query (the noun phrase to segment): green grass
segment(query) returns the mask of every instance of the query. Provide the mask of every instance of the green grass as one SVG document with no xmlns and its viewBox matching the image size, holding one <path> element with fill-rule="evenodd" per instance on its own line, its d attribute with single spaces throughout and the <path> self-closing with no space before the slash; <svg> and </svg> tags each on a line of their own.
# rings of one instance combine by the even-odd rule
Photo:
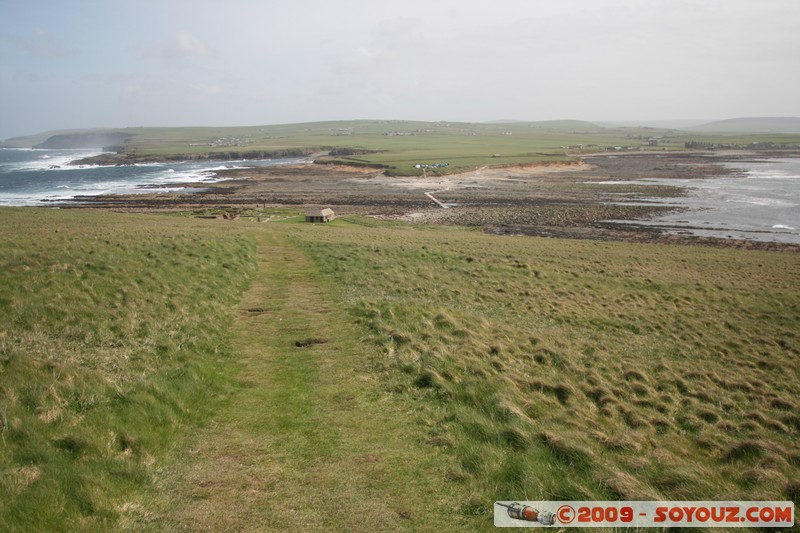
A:
<svg viewBox="0 0 800 533">
<path fill-rule="evenodd" d="M 6 209 L 0 210 L 0 316 L 0 472 L 0 528 L 4 531 L 109 531 L 125 495 L 146 486 L 156 457 L 169 447 L 180 429 L 200 423 L 230 386 L 229 328 L 233 307 L 253 270 L 253 244 L 246 239 L 194 221 L 189 225 L 178 221 L 93 213 Z"/>
<path fill-rule="evenodd" d="M 139 156 L 163 157 L 178 154 L 226 157 L 232 152 L 316 152 L 346 148 L 358 150 L 358 155 L 324 157 L 319 159 L 350 164 L 380 165 L 386 167 L 388 173 L 396 175 L 419 175 L 422 171 L 413 167 L 417 164 L 448 163 L 448 168 L 434 171 L 438 173 L 453 173 L 490 164 L 520 164 L 566 159 L 563 146 L 596 142 L 608 147 L 622 143 L 639 145 L 639 141 L 626 141 L 624 133 L 607 132 L 591 124 L 578 122 L 497 125 L 493 124 L 437 123 L 395 121 L 345 121 L 339 122 L 278 125 L 247 128 L 177 128 L 126 130 L 137 135 L 129 144 L 129 151 Z M 226 148 L 190 145 L 204 144 L 219 138 L 242 140 L 246 146 Z"/>
<path fill-rule="evenodd" d="M 338 284 L 340 300 L 377 346 L 373 363 L 388 390 L 416 402 L 431 445 L 449 448 L 461 463 L 459 473 L 487 503 L 498 498 L 541 500 L 582 499 L 797 499 L 796 479 L 800 473 L 800 384 L 800 257 L 789 254 L 744 253 L 717 249 L 493 237 L 455 229 L 366 228 L 344 225 L 298 230 L 294 238 Z"/>
<path fill-rule="evenodd" d="M 310 531 L 375 531 L 464 529 L 475 517 L 453 514 L 459 503 L 470 499 L 467 489 L 446 477 L 455 467 L 453 458 L 424 444 L 425 430 L 407 413 L 408 403 L 382 390 L 370 366 L 371 347 L 361 342 L 359 329 L 331 298 L 330 287 L 311 262 L 280 236 L 287 226 L 279 224 L 271 228 L 260 227 L 252 233 L 258 245 L 259 272 L 241 302 L 231 345 L 242 368 L 237 376 L 240 385 L 204 428 L 187 434 L 168 459 L 160 463 L 153 492 L 131 495 L 120 524 L 131 531 Z"/>
<path fill-rule="evenodd" d="M 702 500 L 798 500 L 800 460 L 800 255 L 691 247 L 491 236 L 459 227 L 422 227 L 349 216 L 325 225 L 298 224 L 288 211 L 267 224 L 245 216 L 235 222 L 179 216 L 136 216 L 86 211 L 0 209 L 0 312 L 0 529 L 12 531 L 310 530 L 484 530 L 491 527 L 494 500 L 643 499 Z"/>
</svg>

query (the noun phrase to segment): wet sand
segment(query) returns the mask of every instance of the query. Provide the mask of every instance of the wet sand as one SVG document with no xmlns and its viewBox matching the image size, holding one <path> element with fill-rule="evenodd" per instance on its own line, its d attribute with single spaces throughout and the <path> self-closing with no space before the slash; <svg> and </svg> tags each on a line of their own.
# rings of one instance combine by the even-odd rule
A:
<svg viewBox="0 0 800 533">
<path fill-rule="evenodd" d="M 485 167 L 465 174 L 417 177 L 387 177 L 380 170 L 315 164 L 225 170 L 218 174 L 227 180 L 209 185 L 205 191 L 190 193 L 160 193 L 78 198 L 91 207 L 129 211 L 226 209 L 233 210 L 261 207 L 332 207 L 338 215 L 357 214 L 429 224 L 454 224 L 479 227 L 490 233 L 641 242 L 686 243 L 754 249 L 800 251 L 800 246 L 672 234 L 642 225 L 608 222 L 614 220 L 637 221 L 678 209 L 654 203 L 652 199 L 678 197 L 686 193 L 681 188 L 664 185 L 647 185 L 628 183 L 645 178 L 670 179 L 690 179 L 735 174 L 736 170 L 723 166 L 724 162 L 765 156 L 743 152 L 727 153 L 651 153 L 586 155 L 572 164 L 501 167 Z"/>
</svg>

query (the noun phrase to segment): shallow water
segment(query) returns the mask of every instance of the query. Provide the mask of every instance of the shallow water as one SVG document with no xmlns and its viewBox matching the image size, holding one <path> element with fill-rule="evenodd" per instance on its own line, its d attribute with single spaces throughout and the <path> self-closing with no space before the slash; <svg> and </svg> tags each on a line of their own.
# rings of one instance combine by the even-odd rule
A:
<svg viewBox="0 0 800 533">
<path fill-rule="evenodd" d="M 682 211 L 653 218 L 646 221 L 626 222 L 662 228 L 673 233 L 751 240 L 800 244 L 800 159 L 781 159 L 757 160 L 726 163 L 727 167 L 737 170 L 737 174 L 705 179 L 645 179 L 636 183 L 682 186 L 688 191 L 687 197 L 673 198 L 649 198 L 649 203 L 686 208 Z"/>
</svg>

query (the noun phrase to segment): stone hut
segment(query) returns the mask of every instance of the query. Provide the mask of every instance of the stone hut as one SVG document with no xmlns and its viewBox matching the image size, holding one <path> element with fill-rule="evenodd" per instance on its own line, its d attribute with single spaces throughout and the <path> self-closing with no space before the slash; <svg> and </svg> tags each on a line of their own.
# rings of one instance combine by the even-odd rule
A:
<svg viewBox="0 0 800 533">
<path fill-rule="evenodd" d="M 328 207 L 324 209 L 315 209 L 307 211 L 305 217 L 306 222 L 310 222 L 315 223 L 315 222 L 322 223 L 332 221 L 335 217 L 334 211 Z"/>
</svg>

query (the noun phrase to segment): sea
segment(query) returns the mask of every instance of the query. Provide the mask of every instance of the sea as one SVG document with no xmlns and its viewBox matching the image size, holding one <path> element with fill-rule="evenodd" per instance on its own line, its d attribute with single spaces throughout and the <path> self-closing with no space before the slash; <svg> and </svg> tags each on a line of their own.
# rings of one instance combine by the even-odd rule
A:
<svg viewBox="0 0 800 533">
<path fill-rule="evenodd" d="M 783 243 L 800 244 L 800 159 L 794 158 L 777 159 L 758 159 L 723 163 L 735 173 L 723 176 L 700 179 L 644 179 L 634 183 L 678 186 L 685 189 L 687 196 L 675 198 L 647 198 L 648 205 L 659 204 L 676 207 L 675 212 L 643 221 L 613 221 L 656 227 L 671 233 L 689 235 Z"/>
<path fill-rule="evenodd" d="M 305 159 L 244 160 L 218 162 L 205 160 L 168 163 L 148 163 L 122 166 L 76 165 L 70 163 L 101 154 L 99 150 L 73 150 L 9 149 L 3 147 L 0 151 L 0 206 L 57 206 L 68 202 L 74 204 L 79 197 L 113 194 L 127 194 L 169 192 L 191 193 L 203 189 L 203 185 L 223 180 L 217 172 L 225 169 L 261 167 L 304 162 Z M 193 187 L 177 186 L 188 183 L 197 185 Z"/>
</svg>

